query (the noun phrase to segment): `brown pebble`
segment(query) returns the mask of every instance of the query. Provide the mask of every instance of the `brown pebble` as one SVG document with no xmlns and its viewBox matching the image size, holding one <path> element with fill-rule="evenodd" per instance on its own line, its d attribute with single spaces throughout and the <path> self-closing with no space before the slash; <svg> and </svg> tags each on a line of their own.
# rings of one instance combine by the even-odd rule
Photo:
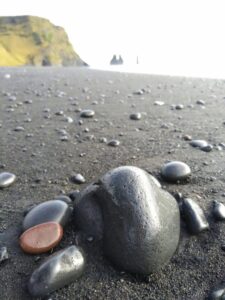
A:
<svg viewBox="0 0 225 300">
<path fill-rule="evenodd" d="M 21 248 L 26 252 L 32 254 L 37 254 L 46 252 L 50 250 L 56 246 L 60 241 L 62 238 L 63 234 L 63 230 L 62 226 L 58 223 L 54 222 L 48 222 L 40 224 L 39 224 L 26 230 L 20 237 L 20 240 L 19 240 Z"/>
</svg>

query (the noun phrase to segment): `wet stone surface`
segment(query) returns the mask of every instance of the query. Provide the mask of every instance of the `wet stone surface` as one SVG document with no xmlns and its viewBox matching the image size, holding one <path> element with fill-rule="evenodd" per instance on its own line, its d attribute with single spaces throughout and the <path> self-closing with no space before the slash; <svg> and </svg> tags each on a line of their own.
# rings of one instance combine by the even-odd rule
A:
<svg viewBox="0 0 225 300">
<path fill-rule="evenodd" d="M 161 174 L 162 176 L 166 181 L 173 182 L 181 181 L 186 179 L 190 176 L 191 172 L 191 170 L 189 166 L 185 163 L 178 161 L 173 161 L 166 164 L 162 167 Z"/>
<path fill-rule="evenodd" d="M 59 200 L 50 200 L 39 204 L 30 210 L 25 217 L 23 221 L 23 229 L 24 231 L 28 229 L 29 228 L 42 223 L 51 222 L 55 222 L 60 223 L 64 227 L 69 220 L 71 214 L 71 210 L 67 203 L 63 201 Z"/>
<path fill-rule="evenodd" d="M 201 232 L 209 229 L 209 224 L 202 209 L 201 208 L 195 201 L 189 198 L 184 198 L 182 204 L 182 210 L 183 216 L 189 230 L 192 234 L 197 234 L 201 233 Z"/>
<path fill-rule="evenodd" d="M 215 219 L 220 221 L 225 220 L 225 205 L 223 203 L 216 201 L 214 201 L 213 204 L 213 215 L 215 218 Z"/>
<path fill-rule="evenodd" d="M 80 116 L 80 117 L 85 118 L 91 118 L 95 115 L 95 111 L 88 109 L 81 111 Z"/>
<path fill-rule="evenodd" d="M 142 116 L 141 113 L 133 113 L 131 114 L 130 115 L 130 119 L 133 120 L 140 120 Z"/>
<path fill-rule="evenodd" d="M 110 140 L 108 143 L 109 146 L 116 147 L 120 145 L 120 141 L 118 140 L 112 139 L 114 140 Z"/>
<path fill-rule="evenodd" d="M 86 181 L 83 175 L 79 174 L 75 174 L 71 176 L 70 180 L 75 183 L 78 184 L 86 183 L 84 182 Z"/>
<path fill-rule="evenodd" d="M 74 246 L 70 246 L 70 247 L 55 253 L 47 258 L 44 263 L 43 263 L 33 272 L 29 281 L 28 288 L 31 295 L 35 297 L 41 297 L 45 296 L 54 291 L 76 280 L 83 274 L 85 266 L 85 259 L 82 251 L 78 247 Z"/>
<path fill-rule="evenodd" d="M 16 180 L 16 176 L 14 174 L 7 172 L 3 172 L 1 173 L 0 174 L 0 188 L 4 188 L 9 186 Z"/>
<path fill-rule="evenodd" d="M 203 148 L 208 146 L 208 142 L 204 140 L 192 140 L 190 143 L 191 146 L 197 148 Z"/>
<path fill-rule="evenodd" d="M 81 194 L 74 209 L 75 215 L 74 214 L 75 221 L 81 230 L 85 231 L 86 235 L 101 238 L 103 235 L 103 244 L 104 252 L 111 262 L 121 269 L 129 272 L 143 274 L 149 274 L 158 270 L 167 263 L 174 253 L 178 245 L 180 230 L 180 216 L 178 206 L 174 198 L 168 193 L 161 189 L 151 175 L 136 167 L 125 166 L 111 170 L 102 177 L 97 184 L 89 187 Z M 81 223 L 82 219 L 86 221 Z"/>
</svg>

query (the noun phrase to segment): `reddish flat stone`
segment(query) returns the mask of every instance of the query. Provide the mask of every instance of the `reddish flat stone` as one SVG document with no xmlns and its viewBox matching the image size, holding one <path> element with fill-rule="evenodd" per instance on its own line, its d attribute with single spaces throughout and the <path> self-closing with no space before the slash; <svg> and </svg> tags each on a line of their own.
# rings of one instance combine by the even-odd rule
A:
<svg viewBox="0 0 225 300">
<path fill-rule="evenodd" d="M 26 230 L 20 237 L 20 245 L 23 250 L 28 253 L 35 254 L 43 253 L 48 251 L 53 248 L 59 243 L 62 238 L 63 234 L 63 230 L 62 226 L 58 223 L 54 222 L 48 222 L 40 224 L 39 224 Z"/>
</svg>

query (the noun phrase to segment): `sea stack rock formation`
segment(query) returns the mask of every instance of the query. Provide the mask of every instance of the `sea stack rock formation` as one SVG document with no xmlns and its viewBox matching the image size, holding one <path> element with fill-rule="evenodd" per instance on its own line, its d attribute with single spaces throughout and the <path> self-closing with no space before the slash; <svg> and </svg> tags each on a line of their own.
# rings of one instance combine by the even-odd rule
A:
<svg viewBox="0 0 225 300">
<path fill-rule="evenodd" d="M 0 17 L 0 66 L 16 66 L 29 65 L 40 66 L 61 65 L 65 66 L 70 65 L 85 65 L 85 64 L 76 53 L 70 43 L 67 35 L 65 31 L 62 27 L 56 26 L 46 19 L 33 16 L 16 16 L 14 17 Z"/>
<path fill-rule="evenodd" d="M 178 246 L 180 231 L 180 217 L 178 205 L 173 197 L 167 192 L 161 189 L 155 178 L 143 170 L 132 166 L 122 166 L 108 172 L 96 183 L 89 186 L 82 192 L 76 202 L 74 210 L 75 214 L 74 219 L 76 226 L 88 236 L 92 236 L 98 239 L 103 237 L 103 247 L 104 253 L 112 263 L 121 269 L 132 273 L 149 274 L 156 271 L 169 261 Z"/>
<path fill-rule="evenodd" d="M 122 65 L 123 64 L 123 60 L 120 54 L 118 58 L 118 56 L 114 54 L 110 62 L 111 65 Z"/>
</svg>

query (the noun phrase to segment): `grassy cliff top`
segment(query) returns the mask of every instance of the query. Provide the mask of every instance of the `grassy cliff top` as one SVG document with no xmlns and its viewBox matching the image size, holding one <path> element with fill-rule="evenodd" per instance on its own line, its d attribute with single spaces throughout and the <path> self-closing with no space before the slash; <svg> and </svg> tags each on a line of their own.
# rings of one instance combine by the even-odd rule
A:
<svg viewBox="0 0 225 300">
<path fill-rule="evenodd" d="M 61 27 L 53 25 L 49 20 L 43 18 L 32 16 L 11 16 L 9 17 L 0 17 L 0 66 L 10 66 L 33 65 L 83 65 L 82 61 L 76 53 L 73 48 L 64 29 Z"/>
</svg>

